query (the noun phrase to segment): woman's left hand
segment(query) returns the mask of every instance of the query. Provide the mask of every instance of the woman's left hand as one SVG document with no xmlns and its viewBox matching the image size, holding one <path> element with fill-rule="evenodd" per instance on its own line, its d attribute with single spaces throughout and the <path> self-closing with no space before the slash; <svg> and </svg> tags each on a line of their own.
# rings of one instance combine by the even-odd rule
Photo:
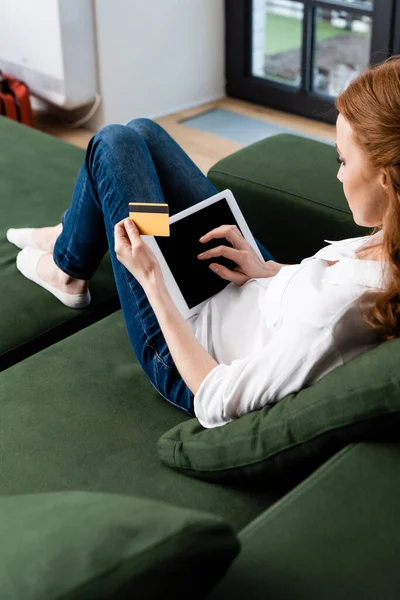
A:
<svg viewBox="0 0 400 600">
<path fill-rule="evenodd" d="M 151 249 L 142 239 L 135 223 L 129 218 L 125 218 L 114 226 L 114 237 L 115 241 L 114 248 L 118 259 L 132 274 L 137 279 L 144 289 L 150 285 L 158 285 L 164 281 L 159 261 Z"/>
</svg>

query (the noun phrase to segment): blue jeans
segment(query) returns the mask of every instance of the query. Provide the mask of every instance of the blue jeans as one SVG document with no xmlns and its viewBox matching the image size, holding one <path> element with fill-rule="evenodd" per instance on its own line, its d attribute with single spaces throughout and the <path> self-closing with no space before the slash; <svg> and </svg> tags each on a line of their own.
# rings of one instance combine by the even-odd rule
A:
<svg viewBox="0 0 400 600">
<path fill-rule="evenodd" d="M 64 272 L 77 279 L 90 280 L 98 267 L 105 253 L 109 250 L 115 279 L 128 335 L 134 352 L 154 388 L 168 401 L 193 417 L 193 395 L 178 372 L 168 348 L 154 312 L 141 285 L 127 269 L 119 262 L 114 251 L 114 225 L 129 215 L 128 201 L 168 203 L 170 216 L 219 192 L 214 186 L 163 128 L 153 121 L 144 118 L 134 120 L 127 125 L 110 125 L 105 127 L 90 140 L 75 186 L 70 207 L 62 215 L 63 230 L 57 239 L 54 249 L 54 262 Z M 274 259 L 265 248 L 257 242 L 265 261 Z"/>
</svg>

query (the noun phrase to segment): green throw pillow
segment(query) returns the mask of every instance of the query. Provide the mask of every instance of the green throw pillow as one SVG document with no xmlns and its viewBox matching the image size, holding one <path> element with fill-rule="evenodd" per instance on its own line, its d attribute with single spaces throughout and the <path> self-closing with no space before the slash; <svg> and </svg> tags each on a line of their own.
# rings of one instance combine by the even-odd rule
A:
<svg viewBox="0 0 400 600">
<path fill-rule="evenodd" d="M 204 429 L 195 418 L 182 423 L 165 433 L 158 441 L 159 458 L 167 465 L 191 476 L 228 483 L 268 481 L 272 478 L 300 481 L 308 474 L 347 444 L 370 439 L 400 440 L 400 339 L 387 341 L 372 349 L 359 355 L 331 372 L 309 387 L 288 395 L 276 404 L 263 407 L 221 427 Z"/>
<path fill-rule="evenodd" d="M 141 599 L 199 597 L 211 588 L 222 576 L 239 550 L 239 543 L 230 526 L 219 518 L 201 512 L 185 509 L 146 499 L 109 494 L 74 491 L 0 497 L 0 597 L 5 600 L 98 600 L 106 598 L 117 600 L 137 598 Z"/>
</svg>

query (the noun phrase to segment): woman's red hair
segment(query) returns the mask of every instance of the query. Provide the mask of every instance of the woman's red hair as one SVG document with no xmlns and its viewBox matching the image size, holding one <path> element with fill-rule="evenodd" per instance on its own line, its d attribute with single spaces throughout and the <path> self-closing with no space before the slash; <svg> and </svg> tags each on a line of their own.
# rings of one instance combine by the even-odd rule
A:
<svg viewBox="0 0 400 600">
<path fill-rule="evenodd" d="M 382 63 L 370 67 L 350 82 L 348 86 L 336 99 L 335 106 L 352 128 L 353 139 L 369 158 L 371 168 L 378 170 L 383 169 L 387 176 L 388 191 L 384 208 L 382 224 L 375 227 L 371 235 L 383 230 L 382 246 L 383 258 L 388 264 L 385 290 L 377 292 L 372 303 L 362 310 L 364 320 L 374 328 L 382 340 L 394 339 L 400 335 L 400 55 L 393 55 Z"/>
</svg>

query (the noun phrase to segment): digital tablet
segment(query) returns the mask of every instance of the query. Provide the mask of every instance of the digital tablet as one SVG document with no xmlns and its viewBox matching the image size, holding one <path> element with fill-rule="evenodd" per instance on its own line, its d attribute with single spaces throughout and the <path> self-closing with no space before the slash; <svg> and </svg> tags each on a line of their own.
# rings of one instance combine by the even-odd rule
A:
<svg viewBox="0 0 400 600">
<path fill-rule="evenodd" d="M 209 264 L 216 262 L 232 270 L 238 265 L 234 262 L 224 257 L 214 257 L 204 260 L 197 259 L 198 254 L 213 247 L 224 244 L 233 247 L 225 238 L 219 238 L 213 239 L 206 243 L 202 243 L 198 240 L 205 234 L 222 225 L 233 224 L 237 226 L 243 236 L 259 256 L 263 259 L 262 255 L 237 203 L 231 191 L 224 190 L 174 215 L 169 217 L 170 237 L 141 235 L 143 241 L 153 250 L 159 261 L 167 288 L 185 320 L 199 312 L 208 300 L 231 283 L 209 269 Z"/>
</svg>

